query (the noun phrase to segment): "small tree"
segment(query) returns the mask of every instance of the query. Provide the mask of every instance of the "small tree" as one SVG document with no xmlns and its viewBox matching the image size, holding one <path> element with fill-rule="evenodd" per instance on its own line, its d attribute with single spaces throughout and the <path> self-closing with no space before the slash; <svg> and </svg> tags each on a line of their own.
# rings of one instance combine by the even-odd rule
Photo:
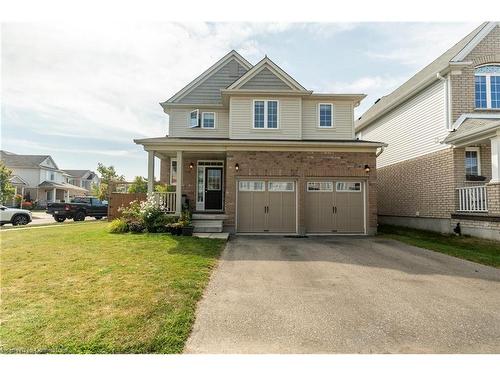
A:
<svg viewBox="0 0 500 375">
<path fill-rule="evenodd" d="M 109 200 L 109 187 L 112 182 L 121 181 L 125 181 L 124 175 L 118 175 L 118 174 L 113 166 L 106 167 L 103 163 L 98 163 L 98 167 L 97 170 L 100 175 L 100 186 L 92 185 L 92 194 L 96 196 L 102 200 Z"/>
<path fill-rule="evenodd" d="M 148 184 L 147 179 L 146 179 L 141 176 L 136 176 L 133 181 L 131 185 L 129 185 L 128 189 L 128 193 L 147 193 L 148 186 L 146 185 Z"/>
<path fill-rule="evenodd" d="M 4 162 L 0 160 L 0 202 L 3 204 L 12 199 L 15 194 L 16 190 L 10 181 L 10 179 L 12 176 L 12 171 L 5 166 Z"/>
</svg>

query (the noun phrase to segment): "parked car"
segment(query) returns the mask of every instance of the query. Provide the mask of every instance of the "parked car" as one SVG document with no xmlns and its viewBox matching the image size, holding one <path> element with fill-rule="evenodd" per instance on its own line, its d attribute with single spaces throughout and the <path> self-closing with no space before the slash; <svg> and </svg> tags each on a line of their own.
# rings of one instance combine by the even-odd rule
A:
<svg viewBox="0 0 500 375">
<path fill-rule="evenodd" d="M 54 217 L 57 222 L 63 222 L 67 219 L 72 219 L 75 221 L 84 221 L 86 217 L 94 217 L 97 221 L 107 216 L 108 206 L 107 201 L 102 201 L 95 197 L 76 197 L 68 203 L 48 203 L 46 212 Z"/>
<path fill-rule="evenodd" d="M 32 221 L 32 215 L 31 211 L 22 209 L 14 208 L 9 208 L 0 204 L 0 225 L 2 226 L 5 224 L 10 223 L 15 226 L 20 225 L 26 225 Z"/>
</svg>

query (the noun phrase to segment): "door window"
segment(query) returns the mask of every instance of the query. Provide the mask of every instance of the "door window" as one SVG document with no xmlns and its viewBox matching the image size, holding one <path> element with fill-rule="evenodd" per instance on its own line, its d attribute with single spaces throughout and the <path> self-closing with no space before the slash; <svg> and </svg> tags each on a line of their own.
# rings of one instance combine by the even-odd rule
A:
<svg viewBox="0 0 500 375">
<path fill-rule="evenodd" d="M 337 182 L 336 187 L 336 191 L 339 192 L 360 192 L 361 190 L 361 183 L 359 182 Z"/>
<path fill-rule="evenodd" d="M 208 169 L 207 172 L 207 190 L 213 191 L 214 190 L 221 190 L 221 170 L 217 169 Z"/>
<path fill-rule="evenodd" d="M 333 192 L 333 182 L 329 181 L 314 181 L 312 182 L 307 182 L 307 191 L 310 192 Z"/>
<path fill-rule="evenodd" d="M 242 191 L 265 191 L 265 185 L 264 181 L 239 181 L 239 190 Z"/>
<path fill-rule="evenodd" d="M 268 191 L 279 192 L 293 192 L 294 190 L 294 182 L 284 181 L 272 181 L 268 182 Z"/>
</svg>

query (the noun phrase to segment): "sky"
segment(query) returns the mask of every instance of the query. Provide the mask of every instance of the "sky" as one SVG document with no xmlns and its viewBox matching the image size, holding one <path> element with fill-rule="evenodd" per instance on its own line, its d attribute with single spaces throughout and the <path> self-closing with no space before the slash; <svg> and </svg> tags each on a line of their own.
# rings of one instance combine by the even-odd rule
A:
<svg viewBox="0 0 500 375">
<path fill-rule="evenodd" d="M 233 48 L 253 64 L 267 55 L 305 87 L 316 92 L 351 93 L 366 93 L 367 97 L 355 111 L 358 118 L 378 98 L 389 93 L 475 28 L 479 23 L 167 23 L 84 23 L 52 24 L 2 23 L 1 31 L 1 149 L 20 154 L 50 154 L 61 169 L 96 169 L 98 162 L 113 166 L 129 180 L 138 175 L 147 176 L 147 156 L 142 147 L 133 143 L 133 139 L 164 136 L 168 130 L 168 115 L 164 114 L 159 103 L 169 98 Z"/>
</svg>

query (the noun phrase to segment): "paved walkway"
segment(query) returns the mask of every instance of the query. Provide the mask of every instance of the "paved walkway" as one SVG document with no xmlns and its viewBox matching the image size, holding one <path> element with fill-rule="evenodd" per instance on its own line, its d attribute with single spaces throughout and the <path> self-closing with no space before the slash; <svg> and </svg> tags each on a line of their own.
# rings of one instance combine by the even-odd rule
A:
<svg viewBox="0 0 500 375">
<path fill-rule="evenodd" d="M 230 241 L 213 276 L 204 298 L 200 303 L 193 332 L 184 350 L 189 353 L 500 353 L 500 270 L 381 238 L 323 237 L 297 239 L 278 237 L 246 237 L 239 236 Z"/>
</svg>

